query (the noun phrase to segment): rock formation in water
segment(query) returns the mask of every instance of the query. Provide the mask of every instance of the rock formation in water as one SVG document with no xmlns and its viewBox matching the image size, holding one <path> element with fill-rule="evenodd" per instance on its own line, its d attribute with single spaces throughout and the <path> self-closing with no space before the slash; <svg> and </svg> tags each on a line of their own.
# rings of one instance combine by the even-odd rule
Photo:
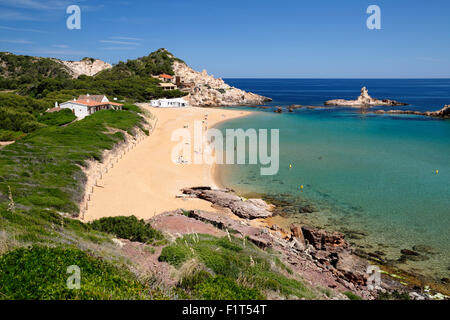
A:
<svg viewBox="0 0 450 320">
<path fill-rule="evenodd" d="M 424 112 L 408 110 L 389 110 L 385 111 L 383 110 L 379 110 L 375 111 L 375 113 L 380 114 L 407 114 L 418 115 L 434 117 L 441 118 L 450 118 L 450 105 L 445 105 L 442 109 L 435 111 L 428 111 Z"/>
<path fill-rule="evenodd" d="M 260 95 L 244 91 L 226 84 L 221 78 L 214 78 L 214 76 L 208 74 L 206 70 L 199 72 L 195 71 L 184 63 L 176 60 L 173 64 L 173 68 L 175 75 L 174 82 L 181 90 L 190 93 L 184 98 L 188 100 L 192 106 L 229 106 L 238 105 L 261 104 L 267 101 L 271 101 L 271 99 Z"/>
<path fill-rule="evenodd" d="M 327 101 L 324 103 L 325 105 L 342 106 L 358 107 L 360 108 L 376 106 L 403 106 L 408 104 L 396 101 L 387 99 L 380 100 L 372 97 L 368 94 L 368 91 L 366 87 L 362 87 L 360 96 L 355 100 L 336 99 Z"/>
</svg>

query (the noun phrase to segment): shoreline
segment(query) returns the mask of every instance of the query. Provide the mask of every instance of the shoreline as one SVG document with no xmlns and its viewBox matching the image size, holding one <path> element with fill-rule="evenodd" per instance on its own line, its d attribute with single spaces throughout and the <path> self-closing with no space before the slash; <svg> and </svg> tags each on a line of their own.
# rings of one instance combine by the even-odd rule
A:
<svg viewBox="0 0 450 320">
<path fill-rule="evenodd" d="M 412 288 L 417 287 L 424 289 L 429 288 L 433 291 L 448 296 L 450 292 L 448 285 L 444 284 L 438 279 L 427 274 L 419 272 L 418 270 L 414 271 L 398 266 L 392 265 L 391 262 L 383 262 L 371 255 L 371 252 L 362 250 L 357 245 L 351 244 L 352 247 L 360 258 L 374 265 L 379 266 L 383 273 L 388 277 L 406 287 Z M 249 221 L 250 225 L 257 227 L 263 227 L 270 230 L 274 227 L 280 227 L 288 229 L 290 225 L 299 223 L 298 217 L 283 216 L 275 214 L 267 218 L 255 219 Z M 229 190 L 234 194 L 240 197 L 247 198 L 256 198 L 265 200 L 268 203 L 274 205 L 275 209 L 282 210 L 283 206 L 278 204 L 272 204 L 270 200 L 266 200 L 268 195 L 251 191 L 242 193 L 235 190 L 226 185 L 221 178 L 220 173 L 219 165 L 215 164 L 213 176 L 218 189 Z M 329 228 L 317 224 L 301 223 L 301 225 L 310 226 L 328 232 L 343 232 L 338 228 Z"/>
<path fill-rule="evenodd" d="M 217 108 L 202 108 L 198 107 L 176 108 L 153 108 L 147 105 L 140 105 L 143 109 L 150 112 L 158 121 L 150 136 L 134 147 L 106 173 L 90 195 L 88 208 L 84 213 L 83 221 L 90 221 L 104 217 L 128 215 L 134 215 L 139 218 L 147 219 L 164 212 L 182 208 L 188 210 L 198 209 L 216 211 L 208 202 L 198 199 L 187 199 L 180 197 L 181 189 L 197 185 L 208 185 L 214 187 L 221 183 L 216 178 L 216 170 L 215 165 L 207 164 L 181 164 L 172 162 L 171 157 L 173 149 L 180 141 L 171 141 L 171 136 L 175 130 L 187 127 L 192 137 L 194 121 L 201 121 L 207 116 L 207 127 L 213 127 L 227 120 L 250 115 L 252 111 Z M 188 148 L 193 157 L 193 142 Z"/>
</svg>

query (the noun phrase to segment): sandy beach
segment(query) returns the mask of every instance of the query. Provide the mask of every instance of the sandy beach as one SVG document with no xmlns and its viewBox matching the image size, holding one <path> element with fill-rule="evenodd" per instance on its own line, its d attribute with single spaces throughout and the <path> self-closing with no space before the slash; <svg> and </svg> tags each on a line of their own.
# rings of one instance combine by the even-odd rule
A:
<svg viewBox="0 0 450 320">
<path fill-rule="evenodd" d="M 215 186 L 214 175 L 214 166 L 206 164 L 175 164 L 171 159 L 172 149 L 180 142 L 171 140 L 173 132 L 177 129 L 187 128 L 194 137 L 194 121 L 203 121 L 207 113 L 207 126 L 210 128 L 223 121 L 238 117 L 242 117 L 250 114 L 250 112 L 240 110 L 190 107 L 186 108 L 145 108 L 158 118 L 157 124 L 151 135 L 145 139 L 123 157 L 103 178 L 94 189 L 88 209 L 84 215 L 84 220 L 89 221 L 108 216 L 133 215 L 139 218 L 148 219 L 159 213 L 179 208 L 188 209 L 200 209 L 214 211 L 209 202 L 198 199 L 189 199 L 175 198 L 181 193 L 179 189 L 195 186 Z"/>
</svg>

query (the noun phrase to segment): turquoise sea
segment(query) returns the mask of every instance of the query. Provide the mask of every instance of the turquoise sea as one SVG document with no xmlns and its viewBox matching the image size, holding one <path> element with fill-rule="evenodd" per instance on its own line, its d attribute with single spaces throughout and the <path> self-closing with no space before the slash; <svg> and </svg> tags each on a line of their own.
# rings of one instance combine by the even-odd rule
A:
<svg viewBox="0 0 450 320">
<path fill-rule="evenodd" d="M 219 172 L 222 183 L 243 195 L 256 192 L 293 202 L 288 215 L 302 222 L 345 232 L 352 243 L 366 252 L 383 252 L 382 258 L 396 266 L 440 279 L 450 275 L 450 121 L 410 115 L 379 115 L 364 113 L 357 109 L 337 108 L 299 109 L 292 113 L 275 114 L 272 109 L 255 109 L 255 115 L 222 123 L 219 129 L 234 128 L 265 128 L 280 129 L 280 170 L 276 176 L 260 176 L 260 165 L 221 165 Z M 294 104 L 321 106 L 325 100 L 337 98 L 356 98 L 362 85 L 367 86 L 371 95 L 377 98 L 388 98 L 410 103 L 405 109 L 414 110 L 435 110 L 450 102 L 450 80 L 374 80 L 354 79 L 350 80 L 294 79 L 225 79 L 228 84 L 274 98 L 270 106 L 283 106 Z M 398 261 L 401 249 L 411 249 L 415 246 L 425 252 L 418 261 Z M 301 208 L 307 205 L 315 210 L 311 213 L 296 212 L 296 207 Z"/>
</svg>

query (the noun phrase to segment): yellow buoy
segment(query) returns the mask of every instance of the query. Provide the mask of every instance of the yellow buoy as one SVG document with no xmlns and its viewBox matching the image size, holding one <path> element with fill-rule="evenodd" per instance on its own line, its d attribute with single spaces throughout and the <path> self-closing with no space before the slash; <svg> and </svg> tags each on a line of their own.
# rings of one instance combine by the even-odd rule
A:
<svg viewBox="0 0 450 320">
<path fill-rule="evenodd" d="M 301 184 L 300 189 L 303 189 L 305 187 L 302 185 Z"/>
<path fill-rule="evenodd" d="M 289 168 L 292 168 L 292 164 L 291 165 L 290 163 Z"/>
<path fill-rule="evenodd" d="M 439 172 L 439 170 L 436 170 L 436 176 Z"/>
</svg>

